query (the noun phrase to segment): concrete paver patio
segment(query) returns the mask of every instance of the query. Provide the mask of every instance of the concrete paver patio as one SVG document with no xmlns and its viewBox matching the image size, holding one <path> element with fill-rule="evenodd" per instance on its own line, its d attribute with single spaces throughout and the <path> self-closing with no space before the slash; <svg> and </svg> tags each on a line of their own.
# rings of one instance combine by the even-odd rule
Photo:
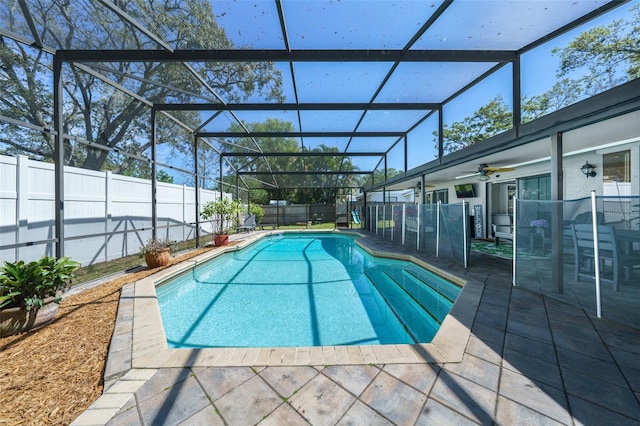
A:
<svg viewBox="0 0 640 426">
<path fill-rule="evenodd" d="M 312 365 L 278 365 L 197 366 L 185 361 L 184 366 L 134 369 L 133 330 L 134 285 L 123 288 L 116 328 L 105 375 L 105 393 L 73 424 L 146 425 L 201 424 L 205 425 L 368 424 L 529 424 L 640 425 L 640 330 L 605 320 L 590 317 L 581 309 L 551 298 L 511 285 L 511 261 L 474 254 L 472 265 L 468 270 L 438 258 L 421 258 L 465 280 L 482 283 L 476 310 L 472 313 L 469 332 L 461 358 L 455 362 L 365 362 L 350 365 L 322 362 Z M 415 256 L 421 254 L 376 238 L 366 238 L 368 246 L 378 251 L 403 251 Z"/>
</svg>

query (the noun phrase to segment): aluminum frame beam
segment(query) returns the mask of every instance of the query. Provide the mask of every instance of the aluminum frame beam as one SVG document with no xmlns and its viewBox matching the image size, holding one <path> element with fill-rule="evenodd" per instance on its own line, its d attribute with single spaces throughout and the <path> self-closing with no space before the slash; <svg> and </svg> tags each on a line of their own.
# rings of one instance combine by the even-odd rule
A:
<svg viewBox="0 0 640 426">
<path fill-rule="evenodd" d="M 335 137 L 398 137 L 405 136 L 406 132 L 397 131 L 393 132 L 373 132 L 343 131 L 333 132 L 311 131 L 270 132 L 227 132 L 222 131 L 218 132 L 203 132 L 197 133 L 198 136 L 203 137 L 224 137 L 233 138 L 256 137 L 328 137 L 326 138 Z"/>
<path fill-rule="evenodd" d="M 237 49 L 204 50 L 176 50 L 172 52 L 164 50 L 124 50 L 102 49 L 95 50 L 81 49 L 71 50 L 61 49 L 56 52 L 61 61 L 86 62 L 242 62 L 491 62 L 504 63 L 514 61 L 519 54 L 514 50 L 423 50 L 375 49 L 354 49 L 350 50 L 338 49 L 294 50 L 259 50 Z"/>
<path fill-rule="evenodd" d="M 219 155 L 226 157 L 366 157 L 381 157 L 386 154 L 383 152 L 347 152 L 349 153 L 341 152 L 271 152 L 259 153 L 245 152 L 239 153 L 223 152 Z"/>
<path fill-rule="evenodd" d="M 373 171 L 327 171 L 319 172 L 297 171 L 271 171 L 273 172 L 265 171 L 238 171 L 237 174 L 240 175 L 303 175 L 307 176 L 318 175 L 369 175 L 373 173 Z"/>
<path fill-rule="evenodd" d="M 226 104 L 212 103 L 177 103 L 173 104 L 169 103 L 167 104 L 155 104 L 154 109 L 161 111 L 226 111 L 230 110 L 247 111 L 289 111 L 302 110 L 306 111 L 335 110 L 369 110 L 373 111 L 386 110 L 423 110 L 427 111 L 436 110 L 442 106 L 438 103 L 298 103 L 274 103 L 276 104 L 258 103 Z"/>
</svg>

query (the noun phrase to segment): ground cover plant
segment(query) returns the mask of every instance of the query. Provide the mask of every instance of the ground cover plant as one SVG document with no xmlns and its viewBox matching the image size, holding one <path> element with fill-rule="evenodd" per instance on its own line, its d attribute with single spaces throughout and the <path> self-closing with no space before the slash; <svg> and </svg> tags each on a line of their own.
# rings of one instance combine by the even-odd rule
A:
<svg viewBox="0 0 640 426">
<path fill-rule="evenodd" d="M 47 424 L 69 424 L 103 393 L 102 378 L 109 346 L 114 327 L 121 286 L 157 272 L 158 268 L 151 270 L 143 267 L 135 272 L 127 273 L 115 279 L 63 299 L 56 320 L 45 328 L 0 339 L 0 424 L 6 425 Z M 177 263 L 212 249 L 206 246 L 178 256 L 171 260 L 170 265 Z M 138 265 L 141 259 L 137 256 Z"/>
</svg>

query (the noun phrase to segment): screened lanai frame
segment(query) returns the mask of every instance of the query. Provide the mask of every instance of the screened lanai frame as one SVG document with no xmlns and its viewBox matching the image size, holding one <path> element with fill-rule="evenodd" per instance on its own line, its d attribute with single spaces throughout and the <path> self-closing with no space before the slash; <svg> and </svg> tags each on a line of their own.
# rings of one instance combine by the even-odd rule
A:
<svg viewBox="0 0 640 426">
<path fill-rule="evenodd" d="M 300 130 L 292 133 L 271 133 L 262 136 L 308 138 L 318 137 L 375 138 L 395 138 L 394 142 L 383 150 L 372 152 L 349 151 L 349 142 L 341 155 L 347 157 L 362 155 L 380 157 L 376 167 L 382 167 L 386 175 L 387 164 L 386 157 L 395 146 L 407 142 L 407 134 L 436 113 L 438 117 L 438 159 L 443 157 L 442 139 L 443 111 L 446 104 L 507 64 L 511 65 L 512 73 L 513 133 L 518 135 L 521 124 L 520 109 L 520 56 L 552 38 L 568 31 L 624 3 L 619 1 L 603 1 L 585 2 L 587 11 L 565 16 L 566 22 L 553 22 L 548 29 L 514 48 L 464 48 L 464 41 L 456 40 L 460 47 L 451 49 L 417 48 L 422 46 L 431 47 L 426 35 L 434 28 L 446 26 L 444 19 L 449 11 L 460 7 L 461 2 L 445 1 L 431 5 L 432 12 L 407 40 L 388 48 L 293 48 L 300 40 L 290 28 L 291 22 L 285 19 L 287 7 L 300 7 L 300 5 L 280 0 L 269 3 L 277 10 L 281 48 L 249 48 L 217 50 L 176 49 L 110 1 L 100 1 L 105 13 L 117 15 L 125 25 L 134 29 L 157 45 L 154 50 L 59 49 L 46 47 L 29 12 L 29 2 L 22 0 L 18 2 L 31 31 L 29 36 L 15 34 L 0 28 L 0 34 L 26 44 L 33 45 L 53 55 L 54 81 L 54 130 L 56 145 L 56 230 L 56 253 L 63 256 L 64 228 L 64 212 L 62 206 L 64 194 L 62 146 L 66 137 L 61 126 L 62 102 L 62 64 L 71 64 L 120 90 L 127 91 L 100 72 L 105 63 L 130 62 L 179 62 L 190 68 L 195 78 L 200 79 L 206 93 L 196 96 L 201 102 L 186 104 L 156 104 L 146 99 L 138 99 L 150 107 L 152 124 L 158 112 L 171 117 L 170 111 L 187 110 L 212 111 L 214 115 L 224 111 L 233 115 L 237 111 L 295 111 L 300 125 L 303 113 L 317 111 L 358 111 L 361 117 L 354 128 L 341 132 Z M 289 65 L 295 95 L 295 102 L 275 104 L 254 102 L 227 103 L 211 88 L 190 64 L 204 61 L 255 62 L 281 62 Z M 370 64 L 389 63 L 391 67 L 370 98 L 362 102 L 301 102 L 299 98 L 295 68 L 301 64 L 318 62 L 336 64 Z M 487 64 L 486 69 L 460 84 L 445 97 L 435 102 L 378 102 L 377 97 L 385 92 L 386 84 L 393 80 L 395 71 L 409 64 Z M 424 115 L 410 127 L 369 132 L 358 128 L 368 113 L 375 111 L 424 111 Z M 194 141 L 227 137 L 259 137 L 252 133 L 209 132 L 193 130 Z M 151 124 L 151 146 L 152 186 L 156 181 L 156 166 L 161 164 L 156 158 L 155 125 Z M 382 182 L 368 181 L 361 189 L 367 190 L 385 189 L 386 179 Z M 259 154 L 267 163 L 269 157 L 290 156 L 290 153 L 271 152 Z M 274 170 L 270 175 L 277 187 L 277 176 L 288 173 Z M 314 171 L 287 172 L 294 175 L 310 175 Z M 155 206 L 152 212 L 153 229 L 157 228 Z M 231 154 L 220 151 L 220 163 Z M 373 176 L 374 170 L 361 170 L 360 174 Z M 182 170 L 195 176 L 198 183 L 198 168 L 192 171 Z M 404 171 L 407 172 L 407 148 L 404 152 Z M 241 178 L 251 173 L 237 170 L 236 175 Z M 340 45 L 333 37 L 328 44 L 333 46 Z M 303 153 L 305 157 L 312 158 L 319 154 Z M 341 182 L 336 178 L 334 186 L 339 187 Z M 509 2 L 509 8 L 518 8 Z M 185 90 L 176 87 L 176 93 Z M 497 25 L 510 25 L 507 21 Z M 187 127 L 174 118 L 174 122 Z M 151 194 L 156 193 L 155 185 Z"/>
</svg>

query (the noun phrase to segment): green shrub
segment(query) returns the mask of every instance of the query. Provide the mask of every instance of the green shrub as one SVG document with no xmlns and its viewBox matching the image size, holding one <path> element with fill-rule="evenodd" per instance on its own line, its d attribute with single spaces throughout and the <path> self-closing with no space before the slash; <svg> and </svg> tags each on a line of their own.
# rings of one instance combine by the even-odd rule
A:
<svg viewBox="0 0 640 426">
<path fill-rule="evenodd" d="M 44 299 L 54 296 L 56 304 L 60 302 L 62 291 L 69 287 L 74 276 L 74 272 L 79 268 L 80 264 L 65 257 L 58 259 L 51 257 L 44 256 L 40 260 L 27 263 L 20 261 L 13 263 L 5 261 L 4 266 L 0 268 L 0 308 L 6 308 L 19 307 L 26 310 L 36 310 L 42 307 Z"/>
</svg>

